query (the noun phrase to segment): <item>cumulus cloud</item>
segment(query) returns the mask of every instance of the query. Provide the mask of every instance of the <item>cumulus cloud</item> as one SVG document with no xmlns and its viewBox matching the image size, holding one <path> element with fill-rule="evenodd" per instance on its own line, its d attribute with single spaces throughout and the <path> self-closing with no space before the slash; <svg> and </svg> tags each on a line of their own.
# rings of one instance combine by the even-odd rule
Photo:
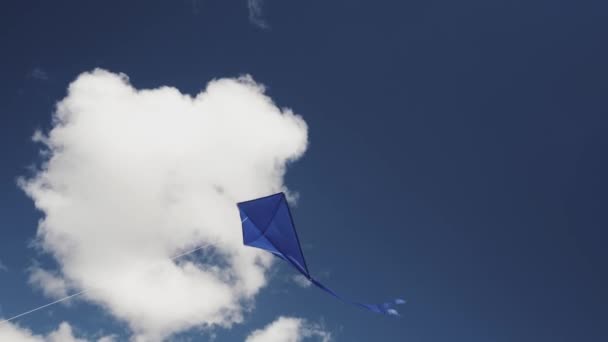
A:
<svg viewBox="0 0 608 342">
<path fill-rule="evenodd" d="M 51 332 L 46 338 L 46 341 L 51 342 L 86 342 L 86 340 L 74 337 L 71 326 L 67 322 L 63 322 L 56 331 Z"/>
<path fill-rule="evenodd" d="M 0 324 L 0 340 L 4 341 L 25 342 L 43 342 L 43 337 L 34 335 L 31 331 L 9 323 Z"/>
<path fill-rule="evenodd" d="M 262 329 L 253 331 L 246 339 L 246 342 L 299 342 L 305 339 L 312 338 L 325 342 L 331 341 L 331 334 L 317 325 L 311 324 L 301 318 L 285 317 L 282 316 Z"/>
<path fill-rule="evenodd" d="M 267 282 L 267 271 L 274 260 L 269 253 L 242 246 L 239 217 L 235 203 L 286 189 L 283 179 L 287 163 L 301 157 L 307 146 L 307 127 L 302 118 L 288 109 L 279 109 L 265 93 L 264 87 L 248 77 L 212 80 L 203 91 L 195 96 L 186 95 L 171 87 L 137 90 L 130 84 L 127 76 L 98 69 L 79 76 L 69 87 L 67 96 L 57 104 L 52 128 L 47 134 L 35 133 L 35 140 L 43 144 L 43 163 L 33 176 L 20 180 L 20 185 L 44 215 L 38 226 L 37 241 L 41 248 L 55 258 L 60 269 L 50 277 L 42 276 L 33 282 L 47 289 L 49 295 L 59 294 L 56 281 L 59 277 L 75 291 L 86 290 L 85 299 L 101 306 L 131 327 L 134 341 L 159 341 L 174 333 L 195 327 L 226 327 L 242 321 L 244 312 L 252 307 L 254 296 Z M 179 252 L 209 243 L 213 245 L 197 258 L 175 261 L 170 258 Z"/>
<path fill-rule="evenodd" d="M 75 337 L 73 333 L 72 328 L 67 322 L 62 322 L 57 329 L 45 335 L 38 335 L 25 328 L 9 323 L 4 323 L 0 325 L 0 341 L 21 342 L 82 342 L 93 341 Z M 113 342 L 112 336 L 106 336 L 97 340 L 97 342 Z"/>
<path fill-rule="evenodd" d="M 263 16 L 263 4 L 264 0 L 247 0 L 249 14 L 249 18 L 250 22 L 260 28 L 265 29 L 269 28 L 269 27 Z"/>
</svg>

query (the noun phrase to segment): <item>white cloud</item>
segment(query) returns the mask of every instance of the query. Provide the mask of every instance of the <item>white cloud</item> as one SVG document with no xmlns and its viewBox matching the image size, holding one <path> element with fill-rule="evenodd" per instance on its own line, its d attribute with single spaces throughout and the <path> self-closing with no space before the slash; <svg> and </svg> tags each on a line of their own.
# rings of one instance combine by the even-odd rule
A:
<svg viewBox="0 0 608 342">
<path fill-rule="evenodd" d="M 86 340 L 74 337 L 71 326 L 67 322 L 63 322 L 56 331 L 51 332 L 46 338 L 46 341 L 51 342 L 86 342 Z"/>
<path fill-rule="evenodd" d="M 299 342 L 306 338 L 313 338 L 325 342 L 331 341 L 331 334 L 317 325 L 310 324 L 304 320 L 299 318 L 287 317 L 282 316 L 262 329 L 253 331 L 246 339 L 246 342 Z"/>
<path fill-rule="evenodd" d="M 11 323 L 6 323 L 0 324 L 0 341 L 21 342 L 84 342 L 93 341 L 75 337 L 73 333 L 72 328 L 67 322 L 62 322 L 57 329 L 44 336 L 42 335 L 37 335 L 27 329 Z M 106 336 L 97 340 L 97 342 L 111 342 L 113 341 L 110 336 Z"/>
<path fill-rule="evenodd" d="M 8 267 L 7 269 L 6 265 L 3 264 L 1 260 L 0 262 L 0 271 L 8 271 Z"/>
<path fill-rule="evenodd" d="M 263 8 L 262 10 L 264 0 L 247 0 L 248 9 L 249 13 L 249 19 L 251 23 L 263 29 L 269 28 L 267 23 L 263 17 Z"/>
<path fill-rule="evenodd" d="M 20 328 L 19 326 L 8 323 L 0 324 L 0 341 L 25 342 L 44 342 L 43 337 L 34 335 L 32 332 L 24 328 Z"/>
<path fill-rule="evenodd" d="M 279 109 L 264 93 L 264 88 L 249 77 L 213 80 L 204 91 L 193 97 L 169 87 L 141 90 L 133 89 L 126 76 L 98 70 L 80 75 L 70 86 L 67 97 L 58 103 L 49 135 L 35 134 L 36 139 L 45 145 L 45 162 L 32 178 L 20 180 L 20 185 L 45 215 L 38 228 L 38 240 L 41 247 L 55 258 L 60 266 L 58 273 L 75 290 L 86 290 L 85 299 L 103 306 L 113 315 L 129 324 L 137 341 L 159 341 L 174 333 L 194 327 L 228 326 L 242 321 L 242 313 L 250 307 L 254 296 L 266 283 L 266 271 L 274 260 L 269 253 L 243 246 L 238 212 L 234 203 L 286 189 L 283 183 L 286 163 L 302 156 L 307 146 L 307 127 L 304 121 L 288 109 Z M 205 243 L 213 243 L 215 247 L 197 261 L 172 262 L 170 256 Z M 40 285 L 53 288 L 54 280 Z"/>
<path fill-rule="evenodd" d="M 292 276 L 292 280 L 299 286 L 305 288 L 310 287 L 312 283 L 304 276 L 299 274 Z"/>
<path fill-rule="evenodd" d="M 32 285 L 37 288 L 40 288 L 46 296 L 53 298 L 60 298 L 64 297 L 68 295 L 68 285 L 66 284 L 66 280 L 62 277 L 49 271 L 47 271 L 38 267 L 34 267 L 30 269 L 29 281 L 30 285 Z"/>
<path fill-rule="evenodd" d="M 114 336 L 110 335 L 111 336 L 105 336 L 99 339 L 97 342 L 115 342 L 116 340 Z"/>
</svg>

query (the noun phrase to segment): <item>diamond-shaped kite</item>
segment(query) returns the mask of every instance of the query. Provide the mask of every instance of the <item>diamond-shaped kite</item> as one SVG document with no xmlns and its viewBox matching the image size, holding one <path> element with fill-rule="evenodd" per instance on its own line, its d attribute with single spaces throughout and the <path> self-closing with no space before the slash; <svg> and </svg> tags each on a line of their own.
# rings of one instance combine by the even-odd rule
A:
<svg viewBox="0 0 608 342">
<path fill-rule="evenodd" d="M 288 204 L 283 192 L 237 204 L 241 218 L 243 233 L 243 241 L 245 245 L 263 249 L 288 262 L 294 267 L 313 284 L 342 301 L 362 307 L 373 312 L 390 315 L 399 315 L 393 305 L 406 303 L 403 299 L 396 299 L 380 304 L 366 304 L 350 301 L 345 299 L 329 288 L 319 282 L 311 276 L 304 258 L 299 240 Z"/>
</svg>

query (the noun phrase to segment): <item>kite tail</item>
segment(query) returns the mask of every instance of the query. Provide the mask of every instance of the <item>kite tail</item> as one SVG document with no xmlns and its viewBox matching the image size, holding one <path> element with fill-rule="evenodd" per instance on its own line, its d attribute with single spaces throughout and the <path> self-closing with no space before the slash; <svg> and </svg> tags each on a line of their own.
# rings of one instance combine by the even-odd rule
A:
<svg viewBox="0 0 608 342">
<path fill-rule="evenodd" d="M 340 300 L 347 303 L 355 305 L 376 313 L 395 316 L 400 316 L 399 312 L 396 310 L 395 305 L 404 304 L 407 302 L 403 299 L 397 298 L 387 302 L 379 304 L 366 304 L 352 301 L 344 298 L 339 295 L 331 289 L 327 287 L 315 279 L 309 276 L 309 279 L 314 285 Z"/>
</svg>

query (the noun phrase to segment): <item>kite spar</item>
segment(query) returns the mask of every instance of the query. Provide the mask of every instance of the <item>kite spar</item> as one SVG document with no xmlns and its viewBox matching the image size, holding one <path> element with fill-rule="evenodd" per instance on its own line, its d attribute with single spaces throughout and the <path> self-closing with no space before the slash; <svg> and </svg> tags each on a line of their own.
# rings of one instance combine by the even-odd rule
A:
<svg viewBox="0 0 608 342">
<path fill-rule="evenodd" d="M 347 300 L 311 276 L 305 261 L 293 220 L 285 195 L 281 192 L 276 194 L 236 204 L 240 213 L 243 232 L 243 241 L 245 245 L 258 248 L 269 252 L 291 264 L 295 268 L 313 284 L 333 296 L 343 301 L 363 308 L 376 313 L 398 316 L 399 314 L 395 308 L 395 304 L 406 304 L 404 299 L 396 299 L 380 304 L 366 304 Z"/>
</svg>

